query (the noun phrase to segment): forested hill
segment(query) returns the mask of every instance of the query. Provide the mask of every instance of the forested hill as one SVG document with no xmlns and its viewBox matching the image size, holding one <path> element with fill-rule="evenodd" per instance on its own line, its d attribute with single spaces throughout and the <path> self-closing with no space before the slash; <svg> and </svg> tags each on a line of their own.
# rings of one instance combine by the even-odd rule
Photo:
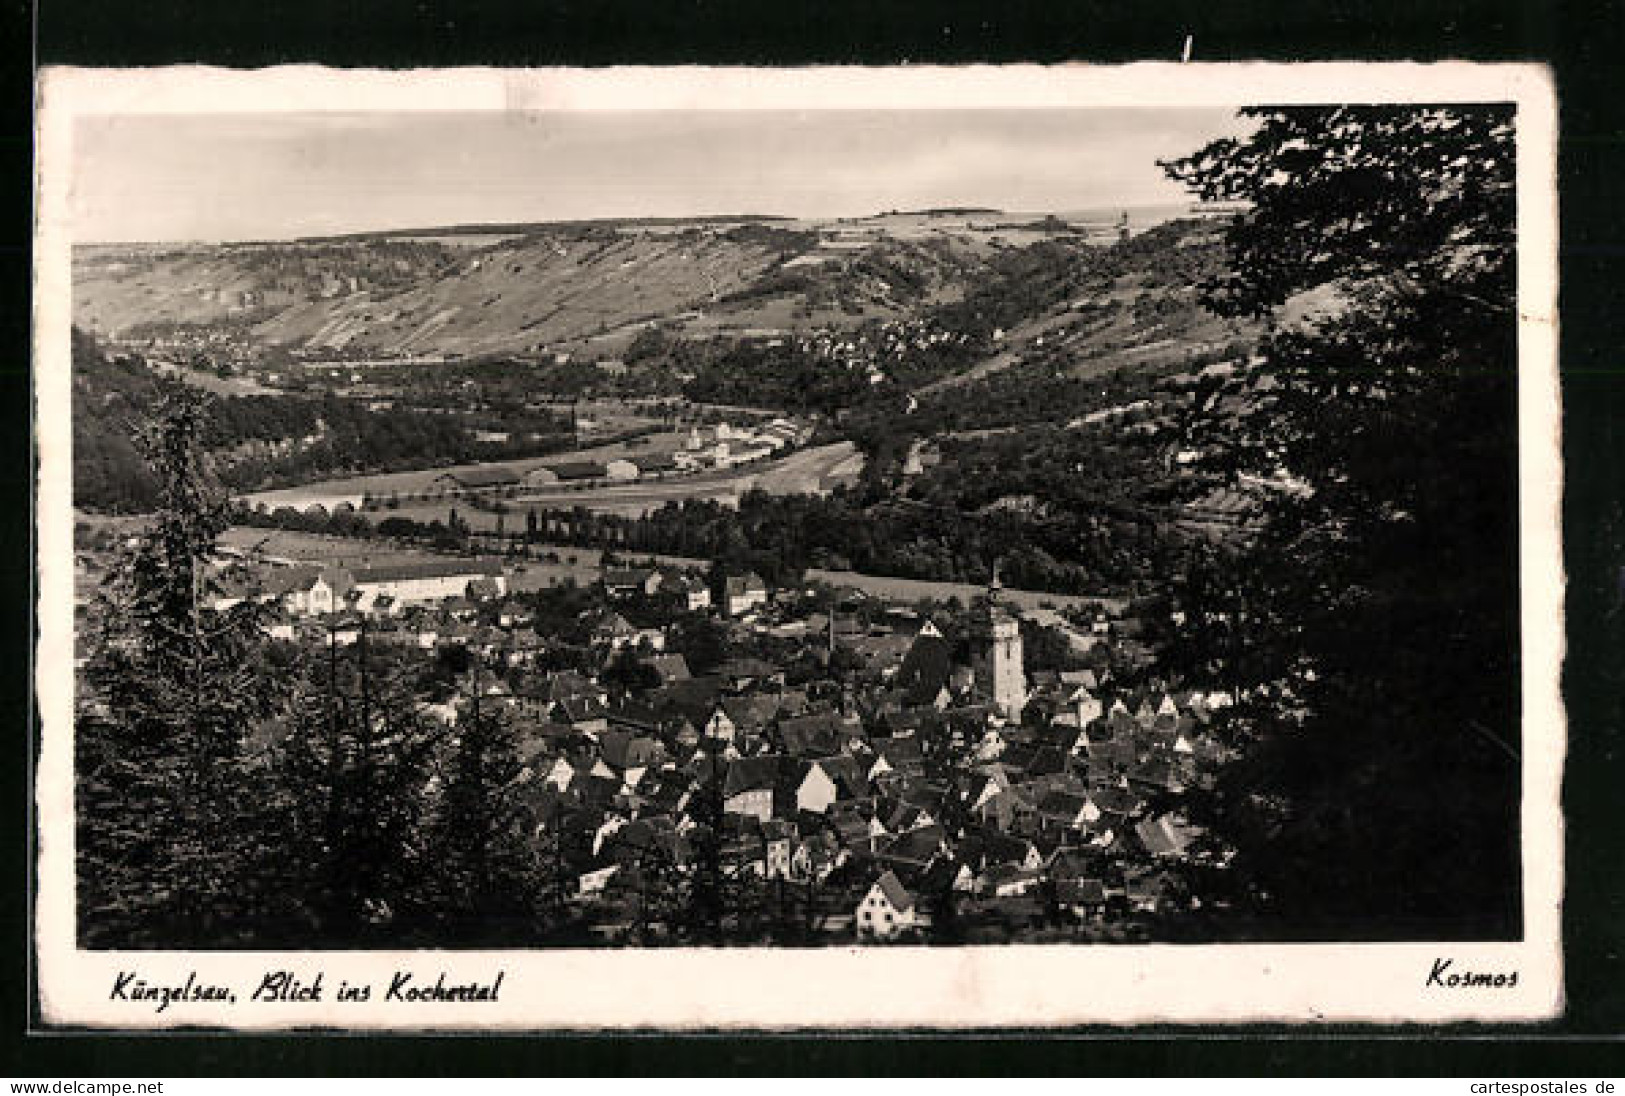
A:
<svg viewBox="0 0 1625 1096">
<path fill-rule="evenodd" d="M 399 408 L 386 415 L 371 413 L 364 403 L 336 396 L 250 395 L 217 397 L 207 403 L 203 440 L 222 483 L 235 490 L 247 490 L 345 473 L 470 461 L 569 448 L 573 438 L 566 422 L 528 415 L 542 430 L 517 443 L 483 442 L 471 424 L 446 415 Z M 75 327 L 72 338 L 74 505 L 94 511 L 146 511 L 156 498 L 156 485 L 138 451 L 137 435 L 163 385 L 178 383 L 163 377 L 137 355 L 107 353 L 93 336 Z"/>
</svg>

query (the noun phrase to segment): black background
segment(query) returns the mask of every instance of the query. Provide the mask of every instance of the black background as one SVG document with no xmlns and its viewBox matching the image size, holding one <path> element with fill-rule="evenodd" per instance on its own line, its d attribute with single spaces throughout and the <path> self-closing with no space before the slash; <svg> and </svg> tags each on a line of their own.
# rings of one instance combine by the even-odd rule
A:
<svg viewBox="0 0 1625 1096">
<path fill-rule="evenodd" d="M 1217 1075 L 1373 1073 L 1596 1077 L 1625 1075 L 1625 830 L 1621 742 L 1625 713 L 1625 533 L 1617 508 L 1625 498 L 1621 437 L 1625 368 L 1615 341 L 1625 309 L 1619 202 L 1625 170 L 1625 130 L 1617 72 L 1625 65 L 1625 6 L 1533 0 L 1293 0 L 1239 4 L 1184 0 L 1158 5 L 1106 0 L 911 3 L 874 0 L 593 0 L 388 2 L 384 0 L 44 0 L 37 5 L 0 2 L 0 45 L 7 46 L 0 151 L 10 212 L 0 224 L 0 269 L 10 290 L 0 311 L 0 405 L 9 421 L 0 430 L 0 488 L 15 520 L 0 523 L 0 579 L 17 609 L 4 633 L 13 764 L 0 766 L 11 819 L 2 899 L 8 968 L 0 977 L 0 1075 L 50 1077 L 313 1073 L 409 1075 L 600 1073 L 1135 1074 Z M 1568 841 L 1564 922 L 1568 1003 L 1562 1021 L 1526 1027 L 1099 1030 L 1062 1035 L 830 1037 L 409 1038 L 176 1034 L 140 1038 L 37 1031 L 28 976 L 31 759 L 32 550 L 29 344 L 33 64 L 125 66 L 194 62 L 245 68 L 292 62 L 391 68 L 455 65 L 757 64 L 1175 60 L 1190 33 L 1196 60 L 1518 60 L 1552 64 L 1560 97 L 1561 301 L 1569 647 L 1565 676 L 1570 740 L 1564 796 Z"/>
</svg>

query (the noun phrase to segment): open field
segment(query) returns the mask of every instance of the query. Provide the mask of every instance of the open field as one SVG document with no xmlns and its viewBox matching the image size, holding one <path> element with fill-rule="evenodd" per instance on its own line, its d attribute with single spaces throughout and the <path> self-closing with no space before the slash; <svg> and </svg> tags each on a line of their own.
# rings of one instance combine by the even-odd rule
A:
<svg viewBox="0 0 1625 1096">
<path fill-rule="evenodd" d="M 653 482 L 606 485 L 577 490 L 551 488 L 510 499 L 510 506 L 519 513 L 528 508 L 573 508 L 579 505 L 594 511 L 636 516 L 670 503 L 692 499 L 711 500 L 734 506 L 742 494 L 755 488 L 775 494 L 826 493 L 836 482 L 849 481 L 861 470 L 862 458 L 851 443 L 845 441 L 792 453 L 784 459 L 730 471 L 676 476 Z M 480 513 L 494 527 L 494 514 Z"/>
<path fill-rule="evenodd" d="M 354 537 L 266 529 L 250 526 L 232 526 L 219 539 L 222 546 L 243 550 L 254 547 L 268 560 L 321 563 L 357 562 L 363 558 L 374 565 L 410 562 L 437 555 L 420 548 L 400 546 L 386 539 Z M 555 553 L 564 561 L 597 573 L 604 553 L 594 548 L 539 543 L 529 546 L 534 554 Z M 705 567 L 706 561 L 690 558 L 637 552 L 626 557 L 686 567 Z M 499 558 L 497 553 L 480 553 L 481 558 Z"/>
<path fill-rule="evenodd" d="M 251 377 L 244 376 L 222 377 L 210 372 L 189 368 L 180 364 L 149 357 L 148 362 L 156 371 L 179 380 L 190 386 L 214 395 L 233 397 L 275 395 L 281 394 L 280 390 L 263 385 Z"/>
<path fill-rule="evenodd" d="M 237 526 L 224 533 L 219 543 L 239 551 L 253 550 L 259 557 L 276 562 L 305 562 L 336 566 L 386 565 L 440 557 L 425 550 L 399 546 L 387 541 Z M 534 555 L 555 554 L 559 561 L 521 560 L 481 552 L 476 558 L 501 561 L 510 572 L 510 585 L 519 590 L 536 589 L 559 584 L 567 578 L 585 586 L 600 577 L 603 553 L 597 549 L 539 544 L 529 548 Z M 907 602 L 929 599 L 941 601 L 956 597 L 966 604 L 986 592 L 985 586 L 870 575 L 856 572 L 808 569 L 806 579 L 855 588 L 873 596 Z M 1023 608 L 1038 608 L 1045 605 L 1062 608 L 1094 603 L 1121 610 L 1127 599 L 1104 596 L 1075 596 L 1006 588 L 1002 595 L 1007 602 Z M 706 560 L 641 552 L 624 554 L 623 559 L 703 570 L 709 565 Z"/>
<path fill-rule="evenodd" d="M 242 497 L 253 506 L 262 503 L 272 509 L 282 506 L 302 508 L 315 504 L 330 506 L 345 502 L 357 505 L 366 493 L 379 496 L 416 494 L 431 490 L 433 481 L 441 475 L 491 466 L 480 463 L 322 480 L 299 486 L 251 493 Z M 498 462 L 500 466 L 513 468 L 522 474 L 542 465 L 571 461 L 604 461 L 674 448 L 681 443 L 682 434 L 662 433 L 635 439 L 637 445 L 625 441 L 520 460 Z"/>
<path fill-rule="evenodd" d="M 387 541 L 272 530 L 239 526 L 226 530 L 219 544 L 271 562 L 308 563 L 337 567 L 387 566 L 445 557 L 419 549 L 398 546 Z M 560 585 L 572 580 L 579 585 L 589 584 L 599 578 L 601 553 L 592 549 L 534 547 L 537 554 L 552 550 L 558 554 L 558 562 L 531 559 L 517 560 L 491 553 L 478 553 L 465 558 L 501 562 L 508 573 L 510 589 L 526 591 Z"/>
<path fill-rule="evenodd" d="M 744 492 L 756 487 L 774 494 L 823 493 L 839 482 L 850 482 L 861 471 L 862 458 L 848 441 L 798 451 L 780 460 L 738 469 L 669 477 L 658 481 L 600 485 L 573 489 L 553 486 L 503 500 L 509 511 L 503 526 L 512 531 L 527 508 L 569 509 L 579 506 L 595 511 L 637 516 L 676 500 L 709 499 L 733 506 Z M 365 493 L 379 496 L 423 494 L 433 490 L 431 481 L 453 469 L 439 468 L 328 481 L 245 496 L 248 502 L 269 507 L 358 504 Z M 476 530 L 489 531 L 496 529 L 498 514 L 472 506 L 466 499 L 451 497 L 402 499 L 398 505 L 371 513 L 374 519 L 397 515 L 419 521 L 445 520 L 451 507 Z M 645 446 L 630 447 L 625 443 L 505 464 L 521 471 L 547 464 L 579 459 L 602 460 L 657 450 L 678 435 L 658 435 Z"/>
<path fill-rule="evenodd" d="M 274 530 L 248 526 L 233 526 L 221 535 L 218 543 L 222 547 L 274 562 L 300 562 L 337 565 L 395 565 L 422 559 L 426 553 L 418 549 L 398 547 L 386 540 L 344 537 L 295 531 Z"/>
</svg>

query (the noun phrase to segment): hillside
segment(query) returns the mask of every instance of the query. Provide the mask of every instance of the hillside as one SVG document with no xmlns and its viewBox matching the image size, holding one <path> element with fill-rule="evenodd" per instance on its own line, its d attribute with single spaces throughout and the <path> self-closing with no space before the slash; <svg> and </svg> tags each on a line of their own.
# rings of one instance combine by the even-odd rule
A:
<svg viewBox="0 0 1625 1096">
<path fill-rule="evenodd" d="M 75 323 L 104 339 L 161 354 L 262 361 L 272 352 L 312 360 L 616 357 L 653 325 L 682 339 L 769 337 L 813 330 L 849 330 L 978 302 L 1033 262 L 1059 270 L 1092 268 L 1121 248 L 1106 245 L 1094 227 L 1053 217 L 989 213 L 895 214 L 849 221 L 620 222 L 454 228 L 273 243 L 198 245 L 86 245 L 74 251 Z M 1033 318 L 1029 313 L 1076 301 L 1018 301 L 1013 321 Z M 1110 308 L 1134 297 L 1135 287 L 1101 284 Z"/>
<path fill-rule="evenodd" d="M 723 227 L 695 224 L 678 230 L 562 227 L 515 237 L 454 235 L 346 239 L 289 243 L 174 247 L 86 247 L 75 254 L 75 318 L 85 329 L 118 341 L 196 344 L 205 328 L 215 343 L 284 347 L 306 356 L 456 358 L 574 352 L 619 353 L 653 320 L 697 337 L 814 326 L 840 326 L 901 316 L 923 303 L 955 298 L 980 268 L 988 246 L 959 240 L 916 241 L 889 237 L 850 241 L 813 232 L 754 224 Z"/>
<path fill-rule="evenodd" d="M 349 357 L 450 357 L 526 353 L 587 339 L 645 319 L 676 315 L 744 286 L 796 251 L 793 236 L 764 232 L 760 238 L 733 238 L 723 233 L 696 233 L 694 238 L 557 234 L 472 246 L 436 241 L 394 239 L 282 245 L 231 245 L 170 250 L 88 249 L 75 256 L 75 315 L 82 327 L 120 340 L 177 335 L 175 328 L 221 328 L 252 344 Z"/>
</svg>

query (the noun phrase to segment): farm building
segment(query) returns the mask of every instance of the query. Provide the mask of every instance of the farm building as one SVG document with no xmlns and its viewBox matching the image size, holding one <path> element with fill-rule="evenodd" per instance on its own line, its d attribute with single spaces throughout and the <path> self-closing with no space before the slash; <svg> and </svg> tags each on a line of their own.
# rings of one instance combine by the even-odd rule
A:
<svg viewBox="0 0 1625 1096">
<path fill-rule="evenodd" d="M 434 487 L 462 491 L 474 491 L 489 490 L 520 485 L 521 477 L 513 468 L 504 466 L 480 466 L 470 468 L 449 470 L 435 477 L 431 482 Z"/>
<path fill-rule="evenodd" d="M 605 465 L 595 462 L 562 462 L 548 466 L 560 482 L 580 482 L 607 478 L 609 473 Z"/>
<path fill-rule="evenodd" d="M 349 575 L 359 593 L 357 607 L 366 610 L 371 609 L 378 598 L 387 595 L 395 606 L 435 602 L 465 595 L 471 583 L 484 580 L 494 584 L 499 595 L 506 591 L 506 578 L 499 563 L 457 559 L 415 561 L 401 564 L 356 568 Z"/>
<path fill-rule="evenodd" d="M 644 455 L 639 455 L 633 462 L 640 476 L 647 476 L 663 474 L 677 470 L 679 464 L 672 453 L 652 453 Z"/>
<path fill-rule="evenodd" d="M 731 467 L 772 457 L 774 450 L 770 447 L 763 445 L 753 445 L 728 452 L 725 444 L 719 443 L 716 461 L 719 467 Z"/>
<path fill-rule="evenodd" d="M 661 588 L 661 576 L 655 568 L 605 568 L 603 580 L 606 590 L 612 597 L 626 597 L 641 594 L 648 596 L 654 595 Z"/>
<path fill-rule="evenodd" d="M 780 418 L 772 421 L 758 432 L 758 436 L 764 439 L 769 438 L 777 438 L 787 445 L 795 445 L 804 441 L 807 435 L 807 429 L 786 419 Z"/>
<path fill-rule="evenodd" d="M 239 579 L 224 583 L 212 602 L 212 608 L 222 611 L 247 601 L 265 604 L 278 603 L 291 612 L 301 615 L 316 615 L 330 613 L 344 607 L 344 597 L 354 585 L 344 571 L 326 571 L 314 566 L 274 567 L 248 579 Z"/>
</svg>

